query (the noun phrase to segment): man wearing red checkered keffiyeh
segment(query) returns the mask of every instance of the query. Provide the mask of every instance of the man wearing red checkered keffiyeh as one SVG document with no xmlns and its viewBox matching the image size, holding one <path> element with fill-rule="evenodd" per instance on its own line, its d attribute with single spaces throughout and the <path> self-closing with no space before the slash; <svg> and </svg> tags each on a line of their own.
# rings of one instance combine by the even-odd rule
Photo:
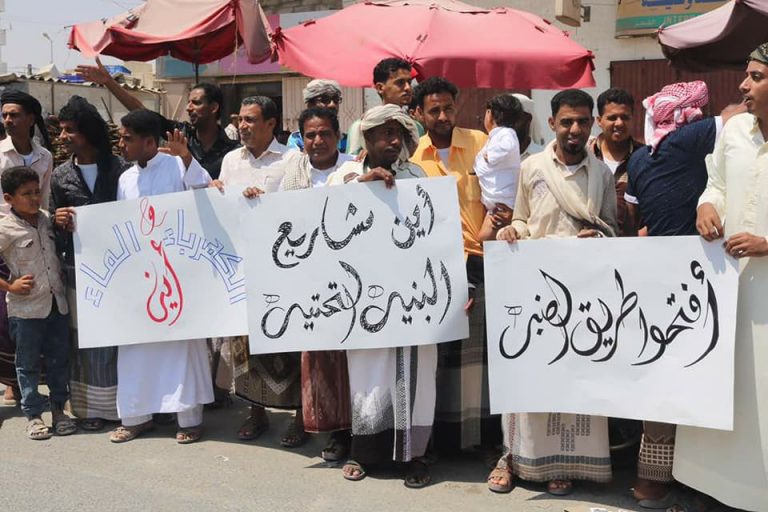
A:
<svg viewBox="0 0 768 512">
<path fill-rule="evenodd" d="M 708 88 L 705 83 L 701 81 L 675 83 L 665 86 L 657 93 L 645 99 L 642 103 L 646 110 L 645 127 L 645 138 L 646 144 L 650 145 L 653 152 L 664 137 L 679 127 L 700 119 L 704 116 L 701 109 L 709 102 Z"/>
</svg>

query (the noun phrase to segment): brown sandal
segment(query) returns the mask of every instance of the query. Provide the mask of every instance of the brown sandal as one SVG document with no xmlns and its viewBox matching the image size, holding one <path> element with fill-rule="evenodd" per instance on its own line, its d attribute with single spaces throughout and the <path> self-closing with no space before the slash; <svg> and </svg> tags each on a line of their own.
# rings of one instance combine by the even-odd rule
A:
<svg viewBox="0 0 768 512">
<path fill-rule="evenodd" d="M 177 431 L 176 435 L 176 439 L 177 443 L 182 444 L 190 444 L 198 441 L 201 439 L 203 430 L 202 426 L 198 425 L 198 426 L 186 428 L 181 428 Z"/>
<path fill-rule="evenodd" d="M 488 489 L 495 493 L 510 493 L 513 487 L 513 474 L 508 468 L 502 467 L 496 467 L 491 472 L 487 479 L 488 483 Z M 500 480 L 505 479 L 507 483 L 504 484 L 492 482 L 492 480 Z"/>
<path fill-rule="evenodd" d="M 114 443 L 122 443 L 130 441 L 147 432 L 154 428 L 154 422 L 151 420 L 141 424 L 133 426 L 127 426 L 121 425 L 114 430 L 110 432 L 109 437 L 110 441 Z"/>
</svg>

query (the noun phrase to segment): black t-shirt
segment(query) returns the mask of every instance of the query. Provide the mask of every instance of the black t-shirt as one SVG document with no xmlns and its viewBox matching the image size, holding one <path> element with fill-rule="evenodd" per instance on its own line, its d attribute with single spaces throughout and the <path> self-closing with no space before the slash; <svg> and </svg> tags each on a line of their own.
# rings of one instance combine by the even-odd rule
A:
<svg viewBox="0 0 768 512">
<path fill-rule="evenodd" d="M 196 131 L 190 123 L 169 120 L 158 113 L 162 119 L 164 137 L 166 132 L 171 132 L 175 129 L 179 130 L 187 137 L 189 149 L 192 155 L 208 172 L 212 179 L 218 179 L 221 170 L 221 166 L 224 155 L 236 148 L 241 146 L 239 142 L 229 138 L 223 128 L 219 126 L 219 133 L 217 139 L 209 151 L 204 151 L 202 145 L 196 135 Z"/>
<path fill-rule="evenodd" d="M 628 184 L 626 192 L 629 202 L 635 202 L 630 199 L 635 198 L 650 236 L 697 235 L 695 225 L 698 199 L 706 187 L 707 179 L 705 157 L 713 151 L 716 139 L 717 125 L 715 118 L 707 118 L 679 128 L 662 139 L 655 152 L 651 155 L 649 146 L 644 146 L 633 153 L 628 164 Z"/>
</svg>

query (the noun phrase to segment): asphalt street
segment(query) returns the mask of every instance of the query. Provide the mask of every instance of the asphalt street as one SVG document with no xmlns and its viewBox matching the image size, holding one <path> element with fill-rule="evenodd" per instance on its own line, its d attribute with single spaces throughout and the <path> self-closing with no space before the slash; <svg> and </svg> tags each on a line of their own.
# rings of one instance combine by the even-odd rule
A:
<svg viewBox="0 0 768 512">
<path fill-rule="evenodd" d="M 488 472 L 479 455 L 466 454 L 460 457 L 438 458 L 431 468 L 434 484 L 419 490 L 405 489 L 398 469 L 369 470 L 369 477 L 359 482 L 343 480 L 340 466 L 327 464 L 319 457 L 326 440 L 326 435 L 313 435 L 304 446 L 290 451 L 279 446 L 280 436 L 290 416 L 284 412 L 270 412 L 271 429 L 255 442 L 238 441 L 235 432 L 247 415 L 248 407 L 236 401 L 230 408 L 205 413 L 205 437 L 199 443 L 183 446 L 174 441 L 174 426 L 163 426 L 136 440 L 120 445 L 110 443 L 106 433 L 80 433 L 67 437 L 54 437 L 46 441 L 27 440 L 24 431 L 25 421 L 18 408 L 0 407 L 0 476 L 2 484 L 2 510 L 12 512 L 39 511 L 270 511 L 404 511 L 419 510 L 504 512 L 524 511 L 615 512 L 619 510 L 640 511 L 628 492 L 633 478 L 631 468 L 619 470 L 611 485 L 578 484 L 572 496 L 556 499 L 546 494 L 544 485 L 521 483 L 509 494 L 501 495 L 488 492 L 485 481 Z M 50 413 L 43 418 L 50 423 Z"/>
</svg>

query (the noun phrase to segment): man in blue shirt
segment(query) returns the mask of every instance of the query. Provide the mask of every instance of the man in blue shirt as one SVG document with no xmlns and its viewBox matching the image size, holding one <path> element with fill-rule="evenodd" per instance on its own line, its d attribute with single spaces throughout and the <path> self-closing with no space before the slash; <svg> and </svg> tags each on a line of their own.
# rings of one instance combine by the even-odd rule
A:
<svg viewBox="0 0 768 512">
<path fill-rule="evenodd" d="M 640 227 L 650 236 L 696 235 L 696 211 L 699 197 L 705 189 L 708 179 L 706 157 L 713 152 L 718 135 L 724 123 L 730 116 L 744 111 L 743 105 L 732 105 L 725 108 L 718 117 L 705 118 L 674 128 L 659 137 L 659 132 L 645 134 L 652 144 L 641 147 L 631 155 L 628 166 L 628 183 L 625 195 L 630 229 L 636 232 Z M 634 489 L 634 496 L 640 506 L 647 508 L 665 508 L 671 504 L 672 496 L 669 486 L 673 480 L 672 471 L 676 425 L 645 421 L 638 462 L 638 477 Z M 680 118 L 679 114 L 670 109 L 670 117 Z"/>
<path fill-rule="evenodd" d="M 681 127 L 664 137 L 653 152 L 651 146 L 646 145 L 633 153 L 628 163 L 628 183 L 625 195 L 629 216 L 635 229 L 645 227 L 649 236 L 697 235 L 695 226 L 697 201 L 707 184 L 706 156 L 713 151 L 717 136 L 727 118 L 744 110 L 742 105 L 730 105 L 722 111 L 720 116 L 703 119 Z"/>
</svg>

